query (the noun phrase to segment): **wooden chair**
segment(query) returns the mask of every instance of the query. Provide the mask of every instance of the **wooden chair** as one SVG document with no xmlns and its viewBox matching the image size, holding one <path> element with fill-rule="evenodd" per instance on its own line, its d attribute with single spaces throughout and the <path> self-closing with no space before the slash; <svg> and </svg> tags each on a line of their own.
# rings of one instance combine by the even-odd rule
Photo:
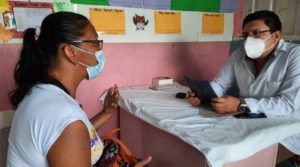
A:
<svg viewBox="0 0 300 167">
<path fill-rule="evenodd" d="M 3 111 L 5 112 L 0 112 L 0 167 L 5 167 L 6 165 L 7 160 L 8 142 L 8 138 L 10 130 L 10 126 L 12 122 L 12 120 L 14 113 L 13 111 Z"/>
</svg>

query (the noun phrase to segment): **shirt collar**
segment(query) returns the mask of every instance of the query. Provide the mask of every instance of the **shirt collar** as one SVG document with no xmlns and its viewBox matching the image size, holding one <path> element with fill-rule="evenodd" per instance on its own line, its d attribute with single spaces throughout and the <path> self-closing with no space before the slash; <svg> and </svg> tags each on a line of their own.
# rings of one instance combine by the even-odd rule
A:
<svg viewBox="0 0 300 167">
<path fill-rule="evenodd" d="M 273 54 L 275 58 L 276 57 L 278 56 L 278 52 L 281 51 L 286 51 L 287 49 L 287 43 L 282 39 L 281 38 Z"/>
</svg>

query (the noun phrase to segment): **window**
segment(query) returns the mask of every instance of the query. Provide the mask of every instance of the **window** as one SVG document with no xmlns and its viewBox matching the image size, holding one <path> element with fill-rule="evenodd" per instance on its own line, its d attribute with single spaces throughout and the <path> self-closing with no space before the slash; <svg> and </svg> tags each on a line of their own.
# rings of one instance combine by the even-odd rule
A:
<svg viewBox="0 0 300 167">
<path fill-rule="evenodd" d="M 260 10 L 271 10 L 278 14 L 282 23 L 282 34 L 284 39 L 287 40 L 300 40 L 300 21 L 297 20 L 297 18 L 300 18 L 300 0 L 243 0 L 243 19 L 247 14 Z"/>
</svg>

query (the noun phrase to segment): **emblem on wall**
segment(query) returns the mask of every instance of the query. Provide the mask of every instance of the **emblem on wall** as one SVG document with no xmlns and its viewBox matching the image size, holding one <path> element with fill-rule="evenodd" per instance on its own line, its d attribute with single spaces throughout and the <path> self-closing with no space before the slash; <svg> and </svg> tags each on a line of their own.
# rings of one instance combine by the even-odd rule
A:
<svg viewBox="0 0 300 167">
<path fill-rule="evenodd" d="M 148 20 L 145 19 L 145 16 L 140 16 L 136 14 L 135 15 L 133 18 L 133 21 L 136 26 L 136 30 L 144 30 L 144 27 L 148 24 Z"/>
</svg>

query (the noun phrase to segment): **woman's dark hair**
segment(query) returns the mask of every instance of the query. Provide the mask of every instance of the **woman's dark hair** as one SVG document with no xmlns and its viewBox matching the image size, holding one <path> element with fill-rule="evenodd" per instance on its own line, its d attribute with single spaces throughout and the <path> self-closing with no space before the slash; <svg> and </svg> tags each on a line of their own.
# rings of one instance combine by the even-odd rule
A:
<svg viewBox="0 0 300 167">
<path fill-rule="evenodd" d="M 279 17 L 278 16 L 278 15 L 271 11 L 266 10 L 262 10 L 250 14 L 246 16 L 244 20 L 243 21 L 243 28 L 248 23 L 255 20 L 260 20 L 264 21 L 265 24 L 269 27 L 271 32 L 280 31 L 281 31 L 282 27 L 282 25 Z"/>
<path fill-rule="evenodd" d="M 48 71 L 50 67 L 55 61 L 57 57 L 58 53 L 59 46 L 64 43 L 69 43 L 75 40 L 77 40 L 84 35 L 85 28 L 90 24 L 89 20 L 86 17 L 79 14 L 68 12 L 59 12 L 48 15 L 43 21 L 41 27 L 40 34 L 36 40 L 36 31 L 34 28 L 30 28 L 25 31 L 23 39 L 23 46 L 21 52 L 20 59 L 16 65 L 14 73 L 14 77 L 16 84 L 16 89 L 9 93 L 10 103 L 17 109 L 18 104 L 22 101 L 26 94 L 30 92 L 31 88 L 38 83 L 47 83 L 51 80 L 54 80 L 48 75 Z"/>
</svg>

